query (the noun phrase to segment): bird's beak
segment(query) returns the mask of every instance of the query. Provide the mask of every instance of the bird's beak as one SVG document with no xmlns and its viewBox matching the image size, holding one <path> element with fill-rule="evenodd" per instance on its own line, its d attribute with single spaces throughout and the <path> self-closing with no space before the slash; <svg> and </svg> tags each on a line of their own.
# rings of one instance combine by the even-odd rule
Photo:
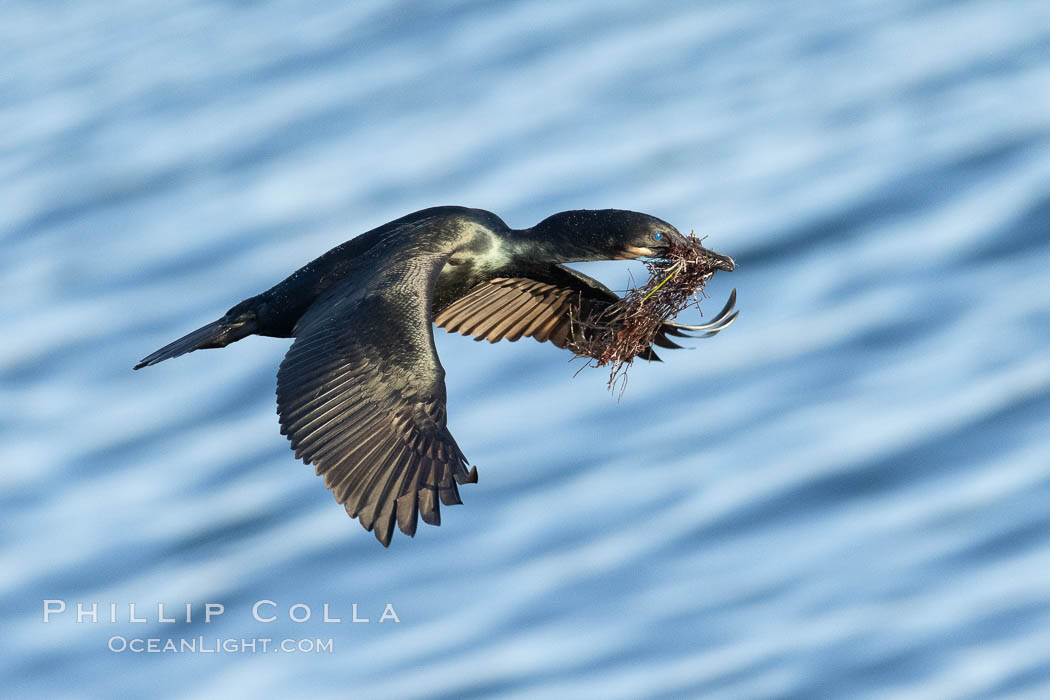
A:
<svg viewBox="0 0 1050 700">
<path fill-rule="evenodd" d="M 654 257 L 655 254 L 651 248 L 628 245 L 625 248 L 621 258 L 619 259 L 635 259 L 643 257 Z"/>
<path fill-rule="evenodd" d="M 735 261 L 730 257 L 708 251 L 708 253 L 713 263 L 713 267 L 719 270 L 730 272 L 735 269 Z"/>
<path fill-rule="evenodd" d="M 624 248 L 622 253 L 614 259 L 629 260 L 641 258 L 659 258 L 666 253 L 670 246 L 665 244 L 654 248 L 629 245 Z M 712 268 L 729 272 L 735 270 L 735 262 L 731 257 L 719 254 L 705 249 L 704 253 L 710 262 Z"/>
<path fill-rule="evenodd" d="M 625 247 L 620 259 L 657 258 L 664 258 L 670 247 L 670 243 L 644 247 L 629 245 Z"/>
</svg>

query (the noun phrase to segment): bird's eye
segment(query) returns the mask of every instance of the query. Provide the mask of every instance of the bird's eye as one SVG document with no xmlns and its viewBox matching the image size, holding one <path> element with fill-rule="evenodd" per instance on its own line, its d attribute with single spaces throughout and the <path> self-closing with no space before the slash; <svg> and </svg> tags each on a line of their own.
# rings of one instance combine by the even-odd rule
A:
<svg viewBox="0 0 1050 700">
<path fill-rule="evenodd" d="M 658 241 L 662 239 L 663 235 L 663 233 L 659 232 L 657 232 L 653 234 L 653 239 Z"/>
</svg>

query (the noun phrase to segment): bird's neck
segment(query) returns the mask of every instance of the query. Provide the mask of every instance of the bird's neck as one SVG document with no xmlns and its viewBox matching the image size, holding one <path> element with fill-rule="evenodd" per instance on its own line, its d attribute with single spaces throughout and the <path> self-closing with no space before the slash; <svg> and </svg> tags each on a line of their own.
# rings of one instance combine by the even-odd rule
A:
<svg viewBox="0 0 1050 700">
<path fill-rule="evenodd" d="M 593 252 L 560 234 L 537 227 L 527 229 L 515 230 L 511 243 L 514 256 L 534 260 L 542 260 L 552 263 L 564 263 L 594 261 L 602 258 Z"/>
</svg>

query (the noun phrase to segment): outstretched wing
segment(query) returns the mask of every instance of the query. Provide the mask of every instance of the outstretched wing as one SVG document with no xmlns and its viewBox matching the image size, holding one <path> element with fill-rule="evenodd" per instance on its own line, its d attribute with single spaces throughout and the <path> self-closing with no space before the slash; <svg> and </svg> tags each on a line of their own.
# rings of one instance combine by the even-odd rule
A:
<svg viewBox="0 0 1050 700">
<path fill-rule="evenodd" d="M 550 342 L 560 348 L 567 347 L 572 331 L 572 319 L 583 318 L 619 300 L 618 295 L 600 282 L 571 268 L 559 264 L 534 271 L 529 277 L 495 278 L 478 285 L 467 294 L 439 312 L 434 319 L 434 324 L 449 331 L 494 343 L 503 339 L 514 342 L 522 337 L 531 337 L 540 342 Z M 716 334 L 735 321 L 736 314 L 729 315 L 735 302 L 735 289 L 727 305 L 710 323 L 699 326 L 687 326 L 667 321 L 653 339 L 653 344 L 665 348 L 680 348 L 666 336 L 689 337 L 686 331 L 706 331 L 704 338 Z M 660 360 L 650 346 L 640 357 L 649 360 Z"/>
<path fill-rule="evenodd" d="M 477 482 L 476 468 L 467 472 L 467 461 L 446 426 L 446 393 L 443 370 L 434 347 L 430 308 L 436 278 L 448 256 L 408 256 L 376 266 L 366 280 L 354 275 L 317 300 L 301 318 L 295 330 L 296 339 L 278 369 L 277 400 L 282 433 L 288 436 L 297 457 L 314 466 L 338 502 L 385 546 L 389 546 L 395 521 L 404 534 L 414 535 L 419 515 L 427 524 L 440 525 L 440 504 L 461 504 L 457 484 Z"/>
</svg>

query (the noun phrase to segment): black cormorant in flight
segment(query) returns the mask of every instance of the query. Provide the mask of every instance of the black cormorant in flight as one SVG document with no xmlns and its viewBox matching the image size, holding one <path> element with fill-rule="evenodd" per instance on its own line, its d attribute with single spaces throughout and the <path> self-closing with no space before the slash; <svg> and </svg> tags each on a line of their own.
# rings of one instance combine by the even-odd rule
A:
<svg viewBox="0 0 1050 700">
<path fill-rule="evenodd" d="M 514 230 L 489 211 L 449 206 L 424 209 L 383 225 L 330 250 L 266 292 L 236 304 L 223 317 L 144 357 L 135 370 L 199 349 L 223 347 L 249 335 L 295 338 L 276 375 L 279 422 L 297 457 L 314 466 L 340 504 L 388 547 L 395 522 L 404 533 L 414 536 L 418 516 L 431 525 L 440 525 L 439 503 L 461 504 L 457 485 L 478 480 L 446 426 L 445 374 L 434 347 L 432 324 L 492 342 L 530 337 L 566 348 L 573 318 L 617 301 L 618 296 L 605 285 L 561 263 L 660 256 L 681 234 L 670 224 L 646 214 L 620 210 L 582 210 L 557 213 L 529 229 Z M 691 327 L 666 321 L 653 342 L 664 347 L 678 347 L 666 337 L 688 330 L 716 332 L 732 322 L 731 301 L 712 323 Z M 733 260 L 712 253 L 720 269 L 733 270 Z M 650 347 L 641 357 L 658 360 Z"/>
</svg>

